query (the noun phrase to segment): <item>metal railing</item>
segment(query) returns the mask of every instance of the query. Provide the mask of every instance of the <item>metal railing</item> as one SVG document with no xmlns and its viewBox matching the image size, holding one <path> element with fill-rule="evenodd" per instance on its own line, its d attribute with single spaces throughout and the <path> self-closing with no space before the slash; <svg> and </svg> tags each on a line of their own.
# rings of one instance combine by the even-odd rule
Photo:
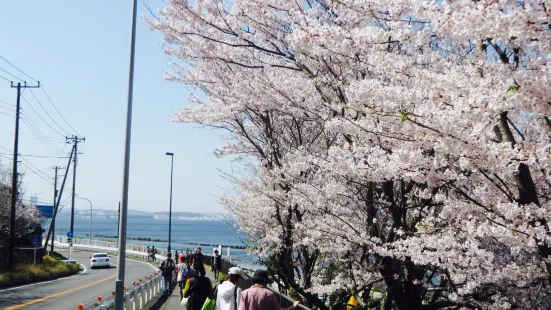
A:
<svg viewBox="0 0 551 310">
<path fill-rule="evenodd" d="M 92 240 L 81 238 L 73 238 L 73 247 L 76 248 L 97 249 L 95 250 L 110 252 L 118 252 L 118 241 L 112 241 Z M 126 250 L 129 251 L 147 253 L 147 246 L 140 245 L 134 244 L 126 244 Z M 68 247 L 68 242 L 69 238 L 60 236 L 55 238 L 55 246 L 62 247 Z M 157 248 L 157 254 L 162 257 L 165 257 L 168 252 L 167 249 L 161 249 Z"/>
<path fill-rule="evenodd" d="M 161 292 L 161 287 L 162 277 L 160 272 L 156 272 L 149 276 L 145 276 L 144 279 L 140 279 L 137 281 L 132 282 L 132 287 L 128 289 L 124 286 L 124 310 L 133 310 L 144 309 L 147 303 L 154 299 L 155 296 Z M 102 310 L 110 309 L 114 308 L 115 298 L 115 291 L 112 291 L 112 295 L 105 299 L 101 296 L 97 296 L 97 302 L 91 305 L 85 306 L 80 304 L 76 307 L 81 310 L 85 309 L 88 310 L 93 310 L 97 309 Z"/>
</svg>

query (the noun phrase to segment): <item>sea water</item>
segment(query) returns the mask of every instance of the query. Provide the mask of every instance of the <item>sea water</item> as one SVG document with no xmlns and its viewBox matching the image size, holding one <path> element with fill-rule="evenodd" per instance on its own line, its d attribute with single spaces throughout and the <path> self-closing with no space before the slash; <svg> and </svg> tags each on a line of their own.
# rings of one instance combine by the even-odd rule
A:
<svg viewBox="0 0 551 310">
<path fill-rule="evenodd" d="M 184 251 L 188 249 L 192 251 L 201 244 L 223 245 L 222 255 L 227 256 L 227 246 L 231 247 L 230 253 L 233 261 L 237 264 L 246 267 L 252 268 L 256 261 L 255 257 L 247 254 L 247 250 L 235 248 L 244 246 L 247 236 L 238 232 L 233 221 L 211 220 L 193 220 L 172 218 L 171 246 L 173 250 Z M 168 218 L 161 218 L 150 215 L 129 215 L 127 225 L 127 243 L 149 246 L 166 249 L 168 244 L 168 238 L 169 222 Z M 118 222 L 116 217 L 102 216 L 92 216 L 92 239 L 99 240 L 118 236 Z M 75 215 L 74 220 L 74 231 L 73 235 L 77 238 L 89 238 L 90 217 Z M 66 236 L 70 229 L 70 216 L 66 214 L 59 214 L 56 219 L 55 236 Z M 200 246 L 204 254 L 211 254 L 214 249 L 214 246 Z M 149 238 L 154 241 L 132 240 L 135 238 Z M 51 222 L 47 220 L 43 226 L 47 231 Z"/>
</svg>

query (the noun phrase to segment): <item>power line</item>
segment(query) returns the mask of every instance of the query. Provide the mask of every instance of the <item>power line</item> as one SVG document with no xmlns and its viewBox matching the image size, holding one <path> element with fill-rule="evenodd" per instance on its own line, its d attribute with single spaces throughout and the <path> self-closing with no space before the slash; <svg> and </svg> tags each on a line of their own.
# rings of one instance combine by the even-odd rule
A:
<svg viewBox="0 0 551 310">
<path fill-rule="evenodd" d="M 4 72 L 13 77 L 21 81 L 22 81 L 24 80 L 12 74 L 6 70 L 2 68 L 0 68 L 0 70 L 4 71 Z"/>
<path fill-rule="evenodd" d="M 6 150 L 4 151 L 11 152 L 9 154 L 11 155 L 12 154 L 12 150 L 6 148 L 0 145 L 0 148 Z"/>
<path fill-rule="evenodd" d="M 19 162 L 23 165 L 30 170 L 37 176 L 50 183 L 53 184 L 44 173 L 43 175 L 35 170 L 41 171 L 40 170 L 30 163 L 28 162 L 27 161 L 28 165 L 26 163 L 22 162 Z M 9 161 L 13 161 L 13 159 L 3 155 L 0 155 L 0 157 L 2 157 L 11 160 Z M 34 168 L 29 167 L 29 165 L 35 168 L 36 170 L 32 169 Z"/>
<path fill-rule="evenodd" d="M 20 154 L 19 156 L 27 157 L 42 158 L 52 158 L 61 159 L 65 158 L 66 159 L 70 157 L 66 156 L 55 156 L 39 155 L 28 155 L 30 154 L 22 155 Z"/>
<path fill-rule="evenodd" d="M 60 135 L 63 136 L 65 135 L 61 133 L 54 128 L 47 122 L 44 119 L 32 106 L 27 100 L 24 96 L 21 96 L 21 97 L 35 113 L 44 123 L 54 131 Z"/>
<path fill-rule="evenodd" d="M 59 125 L 57 121 L 52 118 L 52 117 L 43 106 L 36 96 L 32 90 L 33 89 L 30 89 L 31 93 L 35 99 L 42 109 L 46 114 L 54 123 L 55 125 L 63 131 L 67 133 L 69 132 L 67 131 Z"/>
<path fill-rule="evenodd" d="M 28 77 L 32 80 L 36 82 L 38 82 L 38 81 L 30 76 L 26 73 L 21 70 L 17 67 L 11 63 L 6 59 L 4 57 L 0 56 L 1 60 L 2 59 L 11 66 L 21 73 Z"/>
<path fill-rule="evenodd" d="M 6 115 L 12 117 L 16 117 L 12 114 L 7 113 L 3 112 L 0 112 L 0 114 Z"/>
<path fill-rule="evenodd" d="M 59 140 L 56 139 L 58 138 L 41 135 L 45 138 L 49 139 L 49 141 L 57 143 L 63 143 L 65 146 L 65 141 Z M 32 133 L 25 132 L 24 134 L 20 133 L 20 136 L 29 138 L 33 138 L 36 139 L 37 137 L 33 135 L 32 134 Z M 7 130 L 0 130 L 0 133 L 5 133 L 11 135 L 15 134 L 14 133 L 13 131 Z"/>
<path fill-rule="evenodd" d="M 46 169 L 40 169 L 42 170 L 38 170 L 37 173 L 33 172 L 26 172 L 30 175 L 37 175 L 35 174 L 40 173 L 42 175 L 47 175 L 45 171 L 44 170 Z M 47 167 L 46 170 L 49 170 Z"/>
<path fill-rule="evenodd" d="M 20 154 L 18 155 L 20 156 L 27 157 L 44 158 L 54 158 L 58 159 L 65 158 L 70 158 L 67 156 L 56 156 L 38 155 Z M 0 154 L 7 155 L 11 155 L 11 153 L 0 153 Z M 45 168 L 48 169 L 50 168 Z"/>
<path fill-rule="evenodd" d="M 40 86 L 42 86 L 41 88 L 44 93 L 49 101 L 52 105 L 58 114 L 63 120 L 73 131 L 73 132 L 79 136 L 81 135 L 68 123 L 68 122 L 60 112 L 55 105 L 47 93 L 43 85 Z"/>
<path fill-rule="evenodd" d="M 2 100 L 0 100 L 0 102 L 7 104 L 11 106 L 15 106 L 15 105 L 6 101 Z"/>
<path fill-rule="evenodd" d="M 27 160 L 27 164 L 23 162 L 20 163 L 30 170 L 35 173 L 35 175 L 39 176 L 41 178 L 45 181 L 53 185 L 53 182 L 49 180 L 48 176 L 47 176 L 36 171 L 38 168 L 37 168 L 29 162 Z M 29 165 L 33 167 L 34 167 L 34 169 L 30 167 L 29 166 Z M 25 158 L 24 160 L 26 161 Z M 35 168 L 36 170 L 34 170 Z"/>
<path fill-rule="evenodd" d="M 67 146 L 67 144 L 65 143 L 63 148 L 62 150 L 62 154 L 64 153 Z M 55 166 L 58 166 L 60 161 L 61 161 L 62 158 L 60 157 L 57 162 Z M 65 168 L 60 168 L 63 169 Z"/>
<path fill-rule="evenodd" d="M 45 138 L 45 137 L 32 121 L 26 114 L 27 113 L 22 113 L 22 119 L 29 127 L 29 128 L 34 135 L 49 149 L 54 153 L 54 154 L 58 152 L 55 150 L 55 146 L 53 145 L 49 139 Z"/>
<path fill-rule="evenodd" d="M 59 153 L 60 151 L 58 147 L 56 151 L 56 146 L 48 139 L 38 130 L 36 126 L 25 113 L 22 113 L 22 119 L 28 126 L 28 127 L 35 136 L 36 137 L 51 151 L 55 154 Z"/>
<path fill-rule="evenodd" d="M 8 82 L 10 82 L 12 81 L 2 76 L 0 76 L 0 78 Z"/>
<path fill-rule="evenodd" d="M 27 159 L 23 158 L 24 161 L 34 169 L 33 171 L 35 174 L 45 176 L 46 178 L 50 178 L 42 171 L 45 170 L 48 168 L 42 169 L 42 170 L 38 168 L 28 161 Z"/>
</svg>

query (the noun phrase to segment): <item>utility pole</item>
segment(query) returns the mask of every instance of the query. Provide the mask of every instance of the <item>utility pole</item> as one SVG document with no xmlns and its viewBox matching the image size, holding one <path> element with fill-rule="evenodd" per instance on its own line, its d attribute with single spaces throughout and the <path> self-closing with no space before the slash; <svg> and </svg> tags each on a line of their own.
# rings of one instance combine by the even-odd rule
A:
<svg viewBox="0 0 551 310">
<path fill-rule="evenodd" d="M 78 152 L 78 143 L 85 140 L 85 138 L 80 138 L 76 136 L 66 137 L 68 143 L 73 143 L 73 149 L 74 153 L 73 162 L 73 179 L 72 198 L 71 213 L 70 224 L 71 240 L 69 252 L 69 259 L 71 259 L 72 253 L 72 247 L 74 235 L 74 209 L 75 205 L 76 183 L 76 172 Z"/>
<path fill-rule="evenodd" d="M 55 209 L 57 194 L 57 187 L 58 175 L 58 171 L 59 167 L 57 166 L 53 169 L 55 169 L 54 188 L 54 197 L 53 201 L 54 211 L 56 211 Z M 55 220 L 56 214 L 53 214 L 51 224 L 53 230 L 52 231 L 52 239 L 51 237 L 52 242 L 51 245 L 50 250 L 53 254 L 54 250 L 55 234 Z"/>
<path fill-rule="evenodd" d="M 57 200 L 54 205 L 54 212 L 53 214 L 55 220 L 55 216 L 56 217 L 62 197 L 66 182 L 69 172 L 73 156 L 77 156 L 74 153 L 74 149 L 73 147 L 69 157 L 68 162 L 64 176 L 63 180 Z M 51 224 L 46 238 L 45 247 L 45 249 L 47 249 L 47 245 L 51 235 L 52 235 L 52 226 Z"/>
<path fill-rule="evenodd" d="M 166 155 L 171 156 L 171 173 L 170 192 L 170 197 L 169 216 L 169 228 L 168 241 L 168 245 L 167 249 L 170 254 L 171 252 L 171 232 L 172 204 L 172 199 L 173 179 L 173 163 L 174 153 L 170 152 L 166 152 Z"/>
<path fill-rule="evenodd" d="M 10 216 L 10 220 L 8 256 L 8 267 L 11 271 L 15 269 L 14 253 L 15 249 L 15 229 L 16 207 L 18 192 L 17 185 L 18 187 L 18 174 L 17 170 L 18 158 L 18 147 L 20 110 L 21 106 L 20 107 L 21 88 L 40 88 L 40 83 L 36 86 L 28 86 L 25 81 L 23 86 L 19 81 L 15 87 L 12 81 L 11 84 L 11 88 L 17 88 L 16 118 L 15 123 L 14 151 L 13 160 L 12 180 L 11 197 Z"/>
<path fill-rule="evenodd" d="M 126 130 L 124 154 L 123 183 L 121 205 L 121 210 L 119 222 L 118 264 L 115 286 L 115 310 L 124 310 L 124 289 L 125 267 L 126 244 L 127 232 L 128 197 L 129 183 L 130 155 L 132 120 L 132 104 L 133 98 L 135 47 L 137 11 L 137 0 L 132 0 L 132 15 L 131 28 L 130 51 L 128 83 L 127 102 L 126 125 Z"/>
</svg>

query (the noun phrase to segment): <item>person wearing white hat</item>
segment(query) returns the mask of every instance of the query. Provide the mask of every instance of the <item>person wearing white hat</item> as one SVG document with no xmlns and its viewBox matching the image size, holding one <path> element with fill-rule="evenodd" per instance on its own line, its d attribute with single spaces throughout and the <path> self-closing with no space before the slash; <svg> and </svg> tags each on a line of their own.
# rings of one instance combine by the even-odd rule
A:
<svg viewBox="0 0 551 310">
<path fill-rule="evenodd" d="M 231 267 L 228 272 L 228 279 L 222 283 L 217 287 L 216 299 L 216 303 L 215 310 L 238 310 L 239 304 L 241 297 L 241 288 L 237 287 L 241 278 L 242 272 L 239 267 Z"/>
<path fill-rule="evenodd" d="M 267 284 L 270 283 L 269 274 L 267 270 L 256 270 L 251 278 L 253 286 L 244 291 L 241 297 L 239 308 L 239 310 L 293 310 L 298 308 L 300 303 L 299 301 L 295 301 L 292 306 L 284 308 L 278 303 L 278 299 L 275 293 L 267 288 Z"/>
</svg>

